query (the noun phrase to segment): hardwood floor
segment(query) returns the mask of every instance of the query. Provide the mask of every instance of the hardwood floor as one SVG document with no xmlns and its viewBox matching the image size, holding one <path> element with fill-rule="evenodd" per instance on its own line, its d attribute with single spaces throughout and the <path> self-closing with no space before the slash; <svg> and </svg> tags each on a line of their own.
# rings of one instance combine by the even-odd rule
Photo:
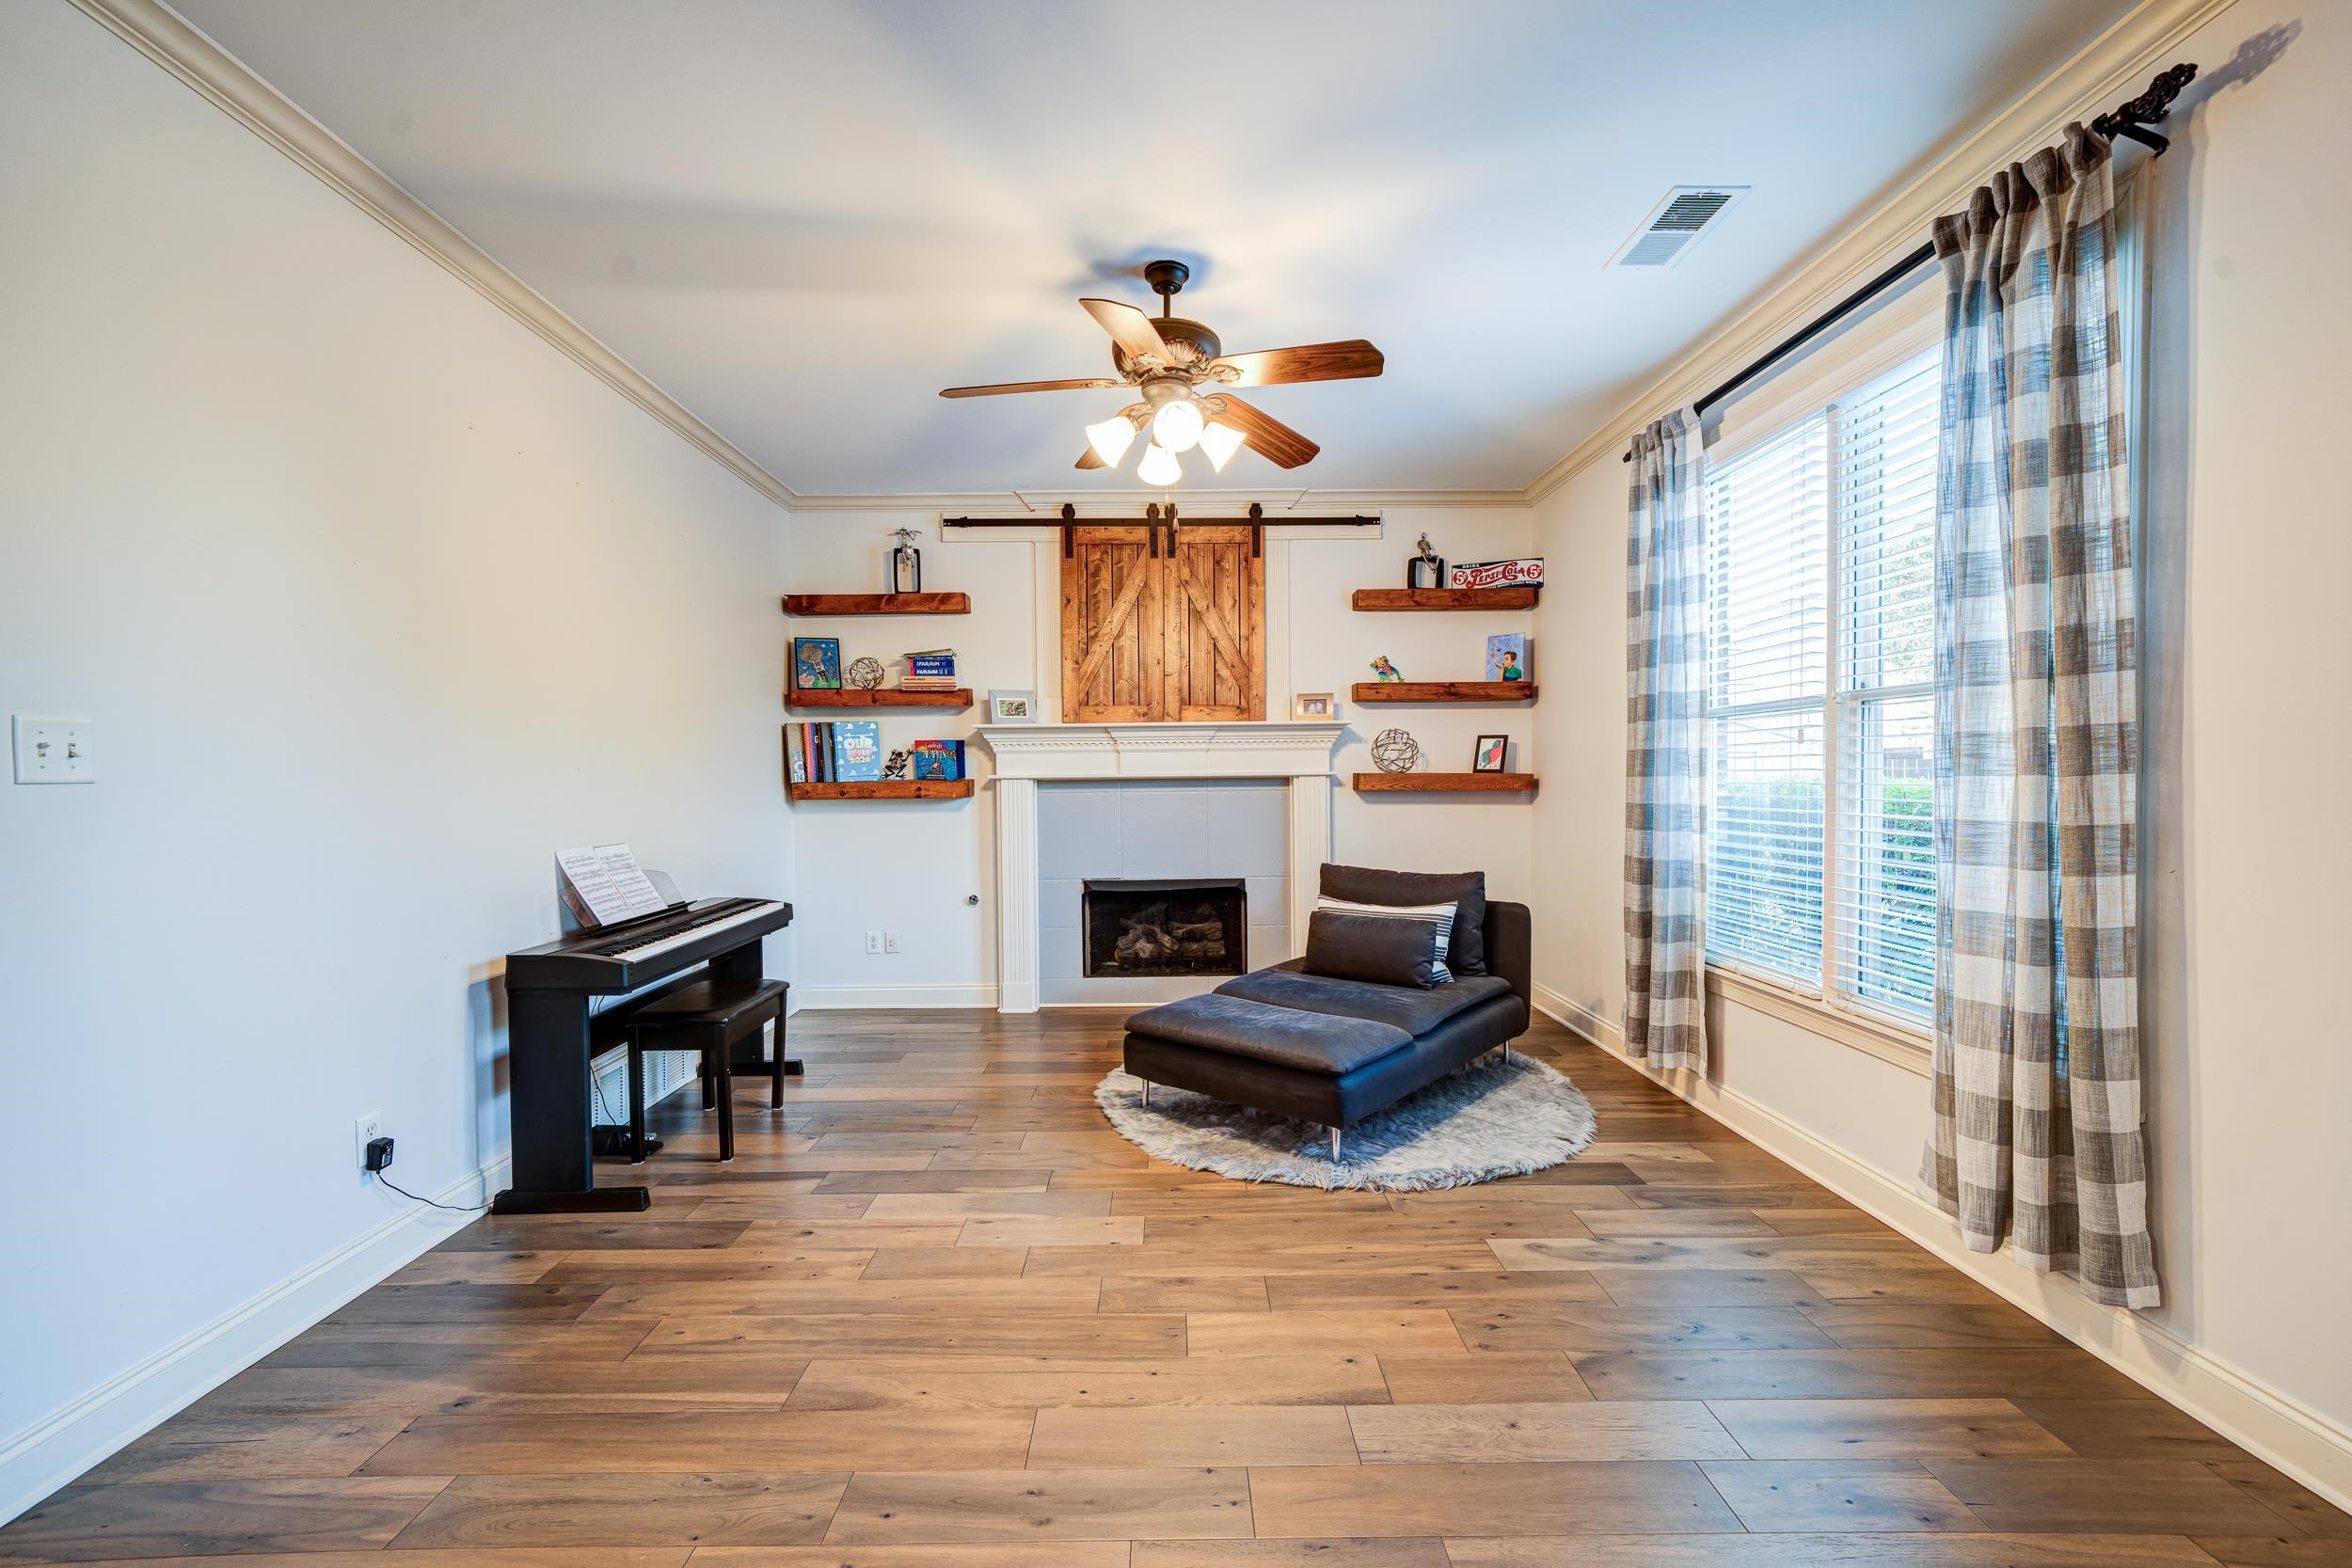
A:
<svg viewBox="0 0 2352 1568">
<path fill-rule="evenodd" d="M 1767 1155 L 1549 1023 L 1521 1043 L 1566 1069 L 1599 1110 L 1601 1143 L 1572 1165 L 1499 1184 L 1399 1196 L 1248 1186 L 1156 1164 L 1107 1130 L 1089 1095 L 1114 1055 L 1116 1014 L 803 1014 L 791 1033 L 810 1069 L 776 1116 L 745 1085 L 735 1162 L 723 1168 L 691 1091 L 655 1117 L 670 1147 L 642 1170 L 657 1196 L 644 1215 L 483 1219 L 0 1531 L 0 1561 L 263 1562 L 290 1568 L 2302 1568 L 2352 1561 L 2352 1520 Z"/>
</svg>

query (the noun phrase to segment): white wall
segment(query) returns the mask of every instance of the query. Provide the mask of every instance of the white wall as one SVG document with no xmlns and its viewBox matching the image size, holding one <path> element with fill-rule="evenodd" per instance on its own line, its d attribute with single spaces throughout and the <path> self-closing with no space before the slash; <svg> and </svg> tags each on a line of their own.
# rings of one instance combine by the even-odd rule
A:
<svg viewBox="0 0 2352 1568">
<path fill-rule="evenodd" d="M 624 836 L 691 892 L 788 893 L 790 828 L 777 772 L 785 529 L 772 505 L 82 14 L 60 3 L 0 8 L 0 709 L 94 720 L 98 781 L 88 787 L 0 788 L 0 1008 L 12 1117 L 1 1156 L 0 1518 L 339 1302 L 438 1233 L 356 1171 L 352 1117 L 380 1110 L 405 1186 L 470 1201 L 507 1145 L 499 966 L 503 953 L 553 935 L 552 849 Z"/>
<path fill-rule="evenodd" d="M 2055 1286 L 2041 1306 L 2122 1354 L 2183 1363 L 2176 1391 L 2227 1418 L 2233 1378 L 2281 1416 L 2251 1437 L 2343 1497 L 2352 1487 L 2352 1367 L 2339 1327 L 2352 1281 L 2344 1107 L 2352 1102 L 2352 1008 L 2336 980 L 2347 934 L 2341 890 L 2352 880 L 2352 842 L 2324 824 L 2332 784 L 2352 769 L 2336 689 L 2352 666 L 2352 620 L 2342 609 L 2352 548 L 2324 434 L 2352 425 L 2352 314 L 2339 274 L 2352 247 L 2352 210 L 2313 195 L 2312 177 L 2343 166 L 2340 84 L 2352 72 L 2352 11 L 2242 0 L 2177 52 L 2205 72 L 2169 125 L 2175 149 L 2148 170 L 2152 259 L 2148 510 L 2143 520 L 2144 1031 L 2157 1249 L 2168 1302 L 2142 1322 L 2085 1315 Z M 1535 717 L 1548 776 L 1535 825 L 1546 897 L 1537 913 L 1537 978 L 1564 1016 L 1612 1039 L 1624 1005 L 1617 888 L 1622 841 L 1624 472 L 1613 451 L 1538 503 L 1534 521 L 1554 580 L 1534 623 L 1556 674 L 1569 653 L 1584 678 L 1549 686 Z M 1711 1011 L 1714 1094 L 1909 1190 L 1931 1117 L 1924 1078 L 1761 1012 L 1719 1001 Z"/>
<path fill-rule="evenodd" d="M 1381 527 L 1358 531 L 1268 531 L 1268 718 L 1288 718 L 1295 691 L 1336 691 L 1350 733 L 1336 755 L 1341 775 L 1370 768 L 1370 736 L 1390 725 L 1407 728 L 1431 752 L 1430 770 L 1468 770 L 1476 734 L 1513 736 L 1515 765 L 1543 774 L 1534 748 L 1535 716 L 1578 672 L 1552 664 L 1541 635 L 1531 636 L 1532 673 L 1542 692 L 1536 705 L 1357 707 L 1346 693 L 1384 652 L 1409 679 L 1479 679 L 1488 632 L 1530 629 L 1527 613 L 1356 613 L 1349 606 L 1354 588 L 1402 586 L 1405 561 L 1423 529 L 1449 561 L 1491 559 L 1528 553 L 1530 515 L 1523 507 L 1392 507 Z M 969 800 L 939 802 L 805 802 L 798 804 L 801 970 L 794 990 L 799 1006 L 993 1006 L 995 998 L 993 797 L 985 785 Z M 1052 530 L 943 533 L 936 511 L 843 510 L 792 515 L 794 592 L 874 592 L 884 586 L 890 531 L 904 525 L 920 531 L 926 589 L 968 591 L 974 611 L 967 617 L 793 620 L 793 635 L 839 635 L 845 660 L 866 653 L 886 660 L 916 647 L 953 645 L 961 656 L 960 676 L 983 701 L 988 688 L 1035 689 L 1046 719 L 1058 716 L 1058 535 Z M 1486 869 L 1495 896 L 1526 901 L 1534 890 L 1529 865 L 1531 807 L 1522 796 L 1360 796 L 1343 785 L 1334 792 L 1334 848 L 1339 860 L 1408 869 Z M 923 710 L 882 716 L 886 748 L 918 737 L 968 734 L 983 718 L 979 707 L 961 716 Z M 898 955 L 866 956 L 862 934 L 877 927 L 901 932 Z M 1206 516 L 1233 515 L 1201 498 L 1187 506 Z M 986 774 L 987 748 L 970 747 L 975 773 Z M 949 513 L 993 511 L 978 499 Z"/>
</svg>

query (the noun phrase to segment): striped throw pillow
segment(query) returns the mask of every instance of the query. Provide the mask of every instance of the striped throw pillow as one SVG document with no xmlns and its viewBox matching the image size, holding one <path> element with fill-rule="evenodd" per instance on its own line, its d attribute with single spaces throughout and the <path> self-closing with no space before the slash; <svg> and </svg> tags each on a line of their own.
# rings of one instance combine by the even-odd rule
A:
<svg viewBox="0 0 2352 1568">
<path fill-rule="evenodd" d="M 1314 911 L 1358 917 L 1415 923 L 1430 927 L 1432 940 L 1431 984 L 1450 983 L 1454 977 L 1446 963 L 1457 905 L 1451 902 L 1406 906 L 1375 905 L 1326 895 L 1319 895 Z"/>
</svg>

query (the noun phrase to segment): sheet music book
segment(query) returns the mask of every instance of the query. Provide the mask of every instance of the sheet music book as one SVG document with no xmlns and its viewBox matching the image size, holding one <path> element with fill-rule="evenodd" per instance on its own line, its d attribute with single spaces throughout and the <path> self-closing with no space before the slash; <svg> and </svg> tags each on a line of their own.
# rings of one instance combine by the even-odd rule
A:
<svg viewBox="0 0 2352 1568">
<path fill-rule="evenodd" d="M 626 842 L 558 850 L 557 855 L 565 900 L 577 917 L 586 925 L 600 926 L 659 911 L 668 906 L 641 868 Z"/>
</svg>

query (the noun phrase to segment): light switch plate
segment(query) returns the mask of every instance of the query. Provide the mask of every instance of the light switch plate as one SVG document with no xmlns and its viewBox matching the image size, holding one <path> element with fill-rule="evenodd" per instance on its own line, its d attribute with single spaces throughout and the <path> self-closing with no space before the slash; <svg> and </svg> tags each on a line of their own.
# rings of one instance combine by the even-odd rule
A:
<svg viewBox="0 0 2352 1568">
<path fill-rule="evenodd" d="M 89 784 L 94 780 L 92 724 L 88 720 L 16 716 L 11 721 L 15 783 L 22 784 Z"/>
</svg>

